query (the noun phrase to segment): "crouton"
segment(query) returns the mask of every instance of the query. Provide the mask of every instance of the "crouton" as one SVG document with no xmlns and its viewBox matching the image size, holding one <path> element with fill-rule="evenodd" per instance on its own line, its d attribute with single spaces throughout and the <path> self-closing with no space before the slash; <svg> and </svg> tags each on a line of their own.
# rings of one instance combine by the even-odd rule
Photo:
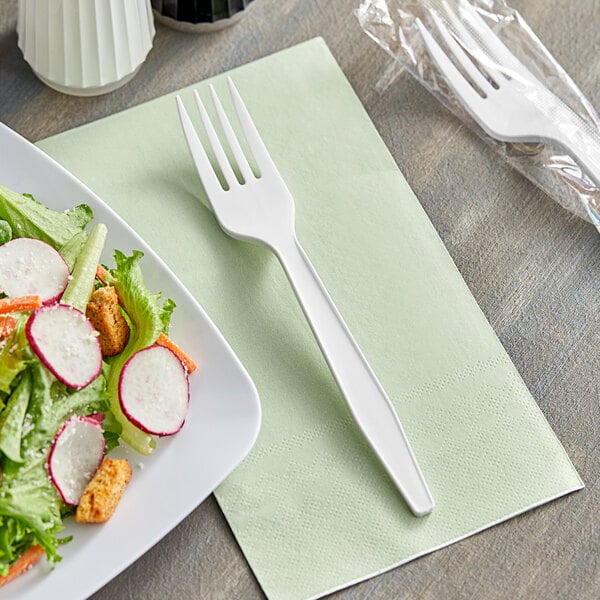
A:
<svg viewBox="0 0 600 600">
<path fill-rule="evenodd" d="M 106 457 L 96 473 L 86 488 L 77 507 L 75 517 L 77 522 L 94 523 L 104 523 L 110 518 L 115 510 L 132 475 L 132 470 L 128 461 L 124 459 L 114 459 Z"/>
<path fill-rule="evenodd" d="M 99 340 L 103 356 L 113 356 L 120 353 L 126 345 L 130 334 L 129 326 L 120 310 L 118 296 L 114 287 L 106 286 L 94 291 L 86 308 L 86 315 L 99 334 Z"/>
</svg>

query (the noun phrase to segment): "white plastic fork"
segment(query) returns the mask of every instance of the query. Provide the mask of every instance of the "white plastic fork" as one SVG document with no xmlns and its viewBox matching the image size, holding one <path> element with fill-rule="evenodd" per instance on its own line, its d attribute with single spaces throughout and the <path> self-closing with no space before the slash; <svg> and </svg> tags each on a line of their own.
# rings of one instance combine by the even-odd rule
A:
<svg viewBox="0 0 600 600">
<path fill-rule="evenodd" d="M 211 96 L 225 136 L 243 179 L 240 184 L 228 159 L 199 95 L 195 92 L 196 102 L 207 137 L 226 184 L 226 189 L 221 185 L 180 97 L 177 103 L 183 129 L 191 154 L 212 209 L 222 229 L 234 238 L 265 245 L 276 254 L 285 271 L 332 373 L 348 405 L 353 417 L 414 515 L 423 517 L 434 509 L 433 499 L 394 408 L 340 315 L 296 237 L 294 219 L 295 208 L 293 199 L 269 154 L 232 80 L 228 77 L 228 86 L 246 140 L 260 172 L 258 178 L 253 172 L 214 88 L 210 87 Z"/>
<path fill-rule="evenodd" d="M 600 137 L 591 127 L 539 81 L 509 50 L 465 0 L 458 0 L 458 15 L 443 1 L 446 13 L 455 34 L 451 32 L 435 10 L 430 10 L 431 20 L 450 54 L 446 53 L 420 19 L 416 21 L 427 51 L 461 104 L 488 135 L 500 141 L 511 142 L 557 143 L 568 152 L 594 184 L 600 189 Z M 591 215 L 595 222 L 598 215 Z M 450 57 L 459 65 L 461 72 Z M 474 63 L 481 65 L 482 71 Z"/>
</svg>

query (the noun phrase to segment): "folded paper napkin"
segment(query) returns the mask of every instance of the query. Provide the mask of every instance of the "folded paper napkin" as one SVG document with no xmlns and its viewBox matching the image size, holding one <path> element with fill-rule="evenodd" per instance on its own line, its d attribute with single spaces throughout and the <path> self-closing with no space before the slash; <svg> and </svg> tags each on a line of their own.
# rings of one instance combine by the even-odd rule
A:
<svg viewBox="0 0 600 600">
<path fill-rule="evenodd" d="M 424 212 L 323 41 L 318 38 L 230 72 L 296 201 L 298 236 L 397 410 L 438 505 L 426 518 L 413 517 L 354 424 L 276 258 L 266 249 L 237 241 L 222 232 L 208 208 L 179 126 L 173 94 L 40 142 L 39 146 L 69 169 L 125 218 L 171 267 L 220 328 L 255 381 L 263 403 L 263 422 L 259 438 L 249 456 L 215 492 L 219 503 L 265 593 L 274 600 L 316 597 L 373 575 L 465 537 L 540 504 L 582 487 L 582 482 L 469 291 Z M 192 88 L 179 92 L 193 111 Z M 227 98 L 224 77 L 212 80 Z M 206 95 L 207 82 L 194 86 Z"/>
</svg>

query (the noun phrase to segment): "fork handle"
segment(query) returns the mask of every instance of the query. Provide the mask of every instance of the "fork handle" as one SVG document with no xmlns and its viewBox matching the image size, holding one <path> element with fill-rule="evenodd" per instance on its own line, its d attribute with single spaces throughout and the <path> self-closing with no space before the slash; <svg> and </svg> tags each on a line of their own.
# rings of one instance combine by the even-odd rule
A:
<svg viewBox="0 0 600 600">
<path fill-rule="evenodd" d="M 424 516 L 433 510 L 434 502 L 398 417 L 391 403 L 350 332 L 304 251 L 295 236 L 274 248 L 285 271 L 332 373 L 349 407 L 352 416 L 415 516 Z"/>
</svg>

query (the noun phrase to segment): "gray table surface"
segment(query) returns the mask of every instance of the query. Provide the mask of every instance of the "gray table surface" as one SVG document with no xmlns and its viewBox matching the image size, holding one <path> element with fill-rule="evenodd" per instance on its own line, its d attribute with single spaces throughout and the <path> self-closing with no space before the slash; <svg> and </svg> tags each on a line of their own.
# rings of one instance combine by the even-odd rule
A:
<svg viewBox="0 0 600 600">
<path fill-rule="evenodd" d="M 0 119 L 32 142 L 102 117 L 319 35 L 325 39 L 432 221 L 480 305 L 587 485 L 586 489 L 549 504 L 332 596 L 347 599 L 427 598 L 600 598 L 599 404 L 600 236 L 591 225 L 572 216 L 503 162 L 408 75 L 401 75 L 383 95 L 374 86 L 389 59 L 360 29 L 352 12 L 359 0 L 259 0 L 237 25 L 217 33 L 193 35 L 158 26 L 154 47 L 138 76 L 123 88 L 107 96 L 85 99 L 58 94 L 38 81 L 16 45 L 17 0 L 1 0 L 0 5 Z M 157 545 L 94 596 L 94 600 L 188 598 L 263 598 L 262 592 L 212 495 Z M 596 108 L 600 108 L 600 1 L 511 0 Z"/>
</svg>

